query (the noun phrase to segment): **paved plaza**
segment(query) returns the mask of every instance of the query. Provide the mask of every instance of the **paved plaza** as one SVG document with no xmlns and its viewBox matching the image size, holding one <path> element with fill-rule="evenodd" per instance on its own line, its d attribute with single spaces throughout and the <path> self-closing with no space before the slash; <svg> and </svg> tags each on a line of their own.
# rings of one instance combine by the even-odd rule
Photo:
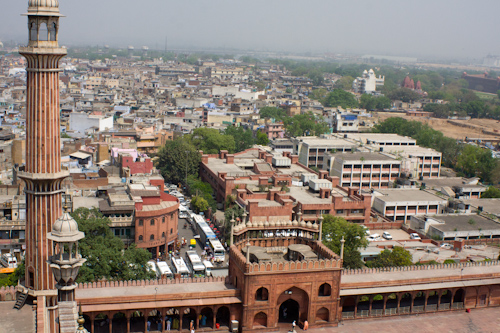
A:
<svg viewBox="0 0 500 333">
<path fill-rule="evenodd" d="M 437 332 L 442 333 L 487 333 L 500 332 L 500 308 L 472 309 L 470 313 L 463 311 L 446 312 L 435 314 L 430 314 L 406 316 L 399 316 L 365 320 L 345 321 L 336 328 L 320 328 L 310 329 L 306 332 L 313 333 L 323 333 L 327 332 L 338 333 L 371 333 L 375 332 L 394 333 L 408 332 L 417 333 Z M 298 327 L 297 333 L 305 332 Z M 288 332 L 287 328 L 279 332 Z"/>
</svg>

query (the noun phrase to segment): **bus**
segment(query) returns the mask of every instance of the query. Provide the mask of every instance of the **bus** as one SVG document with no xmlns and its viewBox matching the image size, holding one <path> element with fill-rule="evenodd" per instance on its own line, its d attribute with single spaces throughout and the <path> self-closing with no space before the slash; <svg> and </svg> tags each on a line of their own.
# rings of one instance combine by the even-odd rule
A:
<svg viewBox="0 0 500 333">
<path fill-rule="evenodd" d="M 214 256 L 214 261 L 219 263 L 223 263 L 225 259 L 225 250 L 221 243 L 218 239 L 210 239 L 209 242 L 210 249 L 212 252 Z"/>
<path fill-rule="evenodd" d="M 201 277 L 205 276 L 205 267 L 202 262 L 196 251 L 187 251 L 186 254 L 186 261 L 188 265 L 191 269 L 193 278 L 194 277 Z"/>
<path fill-rule="evenodd" d="M 156 278 L 159 278 L 159 273 L 157 269 L 155 261 L 151 260 L 147 262 L 147 267 L 148 271 L 154 272 L 156 276 Z"/>
<path fill-rule="evenodd" d="M 217 239 L 217 237 L 215 234 L 205 221 L 203 217 L 200 215 L 194 215 L 193 219 L 195 224 L 197 233 L 200 237 L 200 241 L 203 246 L 204 246 L 208 245 L 208 241 L 211 239 Z"/>
<path fill-rule="evenodd" d="M 179 274 L 180 274 L 181 278 L 189 278 L 190 276 L 190 271 L 185 262 L 182 258 L 172 258 L 172 264 L 174 269 L 174 273 Z"/>
<path fill-rule="evenodd" d="M 6 268 L 17 268 L 17 260 L 15 256 L 13 254 L 9 253 L 4 253 L 6 254 L 1 255 L 0 260 L 1 265 L 5 267 Z"/>
<path fill-rule="evenodd" d="M 163 278 L 173 278 L 173 274 L 170 268 L 167 263 L 168 262 L 162 261 L 160 261 L 156 263 L 156 265 L 160 274 L 160 277 Z"/>
</svg>

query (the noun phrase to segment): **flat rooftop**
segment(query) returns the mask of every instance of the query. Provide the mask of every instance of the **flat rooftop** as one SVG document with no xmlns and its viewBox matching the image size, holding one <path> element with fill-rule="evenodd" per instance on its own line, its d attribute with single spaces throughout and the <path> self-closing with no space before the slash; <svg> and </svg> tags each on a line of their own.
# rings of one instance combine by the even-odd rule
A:
<svg viewBox="0 0 500 333">
<path fill-rule="evenodd" d="M 396 203 L 399 202 L 439 202 L 446 203 L 447 199 L 443 199 L 435 195 L 422 190 L 414 189 L 377 189 L 374 193 L 375 198 L 383 201 L 387 203 L 392 202 Z M 377 196 L 377 193 L 382 194 Z"/>
<path fill-rule="evenodd" d="M 469 215 L 440 215 L 430 216 L 431 219 L 439 221 L 444 223 L 432 224 L 432 227 L 436 229 L 444 232 L 457 231 L 472 231 L 476 232 L 479 230 L 485 231 L 490 230 L 496 230 L 500 229 L 500 223 L 495 222 L 476 214 L 471 214 Z"/>
<path fill-rule="evenodd" d="M 396 160 L 396 158 L 382 154 L 374 152 L 356 152 L 352 153 L 337 153 L 333 155 L 336 159 L 341 159 L 344 161 L 359 161 L 362 159 L 365 161 L 388 161 L 401 163 L 400 161 Z"/>
<path fill-rule="evenodd" d="M 466 199 L 460 200 L 463 202 L 477 208 L 478 207 L 483 207 L 483 211 L 489 213 L 496 215 L 500 215 L 500 199 L 496 198 L 486 198 L 484 199 Z"/>
<path fill-rule="evenodd" d="M 486 187 L 480 184 L 471 184 L 467 183 L 467 180 L 461 177 L 441 177 L 439 178 L 433 178 L 425 179 L 425 183 L 427 187 L 433 187 L 440 188 L 446 186 L 448 186 L 452 188 L 455 186 L 459 187 L 472 188 L 470 187 L 486 188 Z"/>
<path fill-rule="evenodd" d="M 291 187 L 289 192 L 290 196 L 294 198 L 297 201 L 303 204 L 331 204 L 332 200 L 331 198 L 326 198 L 322 199 L 319 197 L 319 193 L 316 193 L 311 191 L 306 187 Z"/>
</svg>

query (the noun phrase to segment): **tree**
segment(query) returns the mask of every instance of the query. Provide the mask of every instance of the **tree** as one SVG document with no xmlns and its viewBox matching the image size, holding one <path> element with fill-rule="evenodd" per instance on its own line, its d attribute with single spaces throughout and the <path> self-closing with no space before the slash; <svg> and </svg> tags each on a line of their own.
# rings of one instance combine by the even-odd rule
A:
<svg viewBox="0 0 500 333">
<path fill-rule="evenodd" d="M 387 249 L 383 251 L 373 260 L 369 264 L 370 267 L 390 267 L 409 266 L 413 264 L 412 257 L 411 253 L 407 250 L 401 247 L 395 247 L 391 250 Z"/>
<path fill-rule="evenodd" d="M 256 138 L 256 142 L 258 145 L 267 146 L 269 142 L 269 139 L 266 133 L 259 131 L 257 131 Z"/>
<path fill-rule="evenodd" d="M 363 227 L 357 224 L 351 223 L 342 218 L 327 214 L 329 215 L 324 215 L 322 230 L 322 240 L 325 245 L 337 254 L 340 254 L 342 236 L 345 240 L 344 249 L 344 266 L 350 268 L 361 268 L 363 264 L 359 250 L 361 248 L 366 248 L 368 244 L 368 240 L 366 238 L 366 233 Z"/>
<path fill-rule="evenodd" d="M 146 250 L 137 248 L 134 244 L 124 250 L 124 245 L 122 240 L 114 235 L 109 227 L 110 220 L 102 215 L 97 208 L 91 210 L 87 208 L 79 208 L 70 215 L 78 222 L 79 230 L 85 232 L 85 238 L 79 241 L 79 246 L 81 254 L 87 261 L 80 269 L 77 282 L 92 282 L 104 279 L 109 280 L 133 280 L 152 279 L 156 275 L 147 269 L 147 261 L 151 258 L 151 254 Z"/>
<path fill-rule="evenodd" d="M 403 102 L 413 102 L 421 99 L 423 97 L 416 92 L 410 89 L 404 88 L 400 88 L 388 93 L 387 94 L 387 98 L 388 97 L 392 100 L 400 100 Z"/>
<path fill-rule="evenodd" d="M 307 76 L 310 78 L 314 86 L 324 85 L 324 76 L 322 72 L 316 69 L 314 69 L 309 72 Z"/>
<path fill-rule="evenodd" d="M 496 188 L 497 187 L 490 186 L 486 191 L 482 193 L 481 198 L 500 198 L 500 189 Z"/>
<path fill-rule="evenodd" d="M 202 197 L 198 195 L 197 195 L 193 197 L 192 196 L 191 207 L 196 213 L 202 212 L 206 212 L 208 210 L 209 206 L 207 200 Z"/>
<path fill-rule="evenodd" d="M 317 116 L 311 112 L 301 114 L 285 119 L 284 123 L 286 131 L 290 136 L 311 136 L 323 134 L 329 131 L 329 127 L 327 123 L 322 118 Z"/>
<path fill-rule="evenodd" d="M 232 126 L 228 126 L 223 132 L 224 135 L 229 135 L 233 137 L 235 142 L 235 152 L 240 152 L 252 147 L 254 143 L 253 132 L 249 129 L 245 130 L 242 126 L 236 127 Z"/>
<path fill-rule="evenodd" d="M 491 174 L 492 170 L 496 167 L 496 160 L 492 155 L 490 150 L 471 145 L 465 145 L 465 146 L 461 153 L 457 159 L 456 169 L 462 172 L 465 176 L 470 177 L 479 177 L 485 182 L 491 182 Z"/>
<path fill-rule="evenodd" d="M 358 106 L 358 103 L 354 95 L 341 89 L 335 89 L 327 95 L 325 99 L 321 101 L 324 106 L 329 107 L 337 107 L 339 106 L 343 108 L 354 108 Z"/>
<path fill-rule="evenodd" d="M 337 80 L 334 85 L 335 87 L 336 88 L 344 90 L 350 90 L 352 87 L 354 79 L 352 76 L 343 76 L 343 77 Z"/>
<path fill-rule="evenodd" d="M 265 118 L 266 119 L 275 119 L 276 121 L 280 121 L 286 118 L 287 117 L 286 113 L 283 109 L 275 107 L 262 107 L 259 112 L 260 116 L 261 119 Z"/>
<path fill-rule="evenodd" d="M 207 202 L 209 207 L 214 211 L 216 210 L 217 204 L 213 196 L 214 191 L 210 184 L 206 182 L 204 182 L 200 179 L 193 175 L 189 175 L 188 180 L 187 187 L 189 195 L 194 196 L 194 195 L 203 197 Z"/>
<path fill-rule="evenodd" d="M 158 158 L 157 166 L 165 180 L 174 183 L 185 183 L 186 179 L 186 164 L 187 166 L 187 175 L 193 175 L 197 178 L 198 177 L 199 167 L 201 160 L 201 156 L 195 147 L 182 137 L 183 138 L 178 138 L 172 141 L 167 141 L 165 145 L 160 150 L 158 153 Z"/>
<path fill-rule="evenodd" d="M 201 150 L 207 154 L 218 154 L 222 150 L 226 150 L 230 153 L 234 153 L 236 148 L 235 140 L 233 136 L 229 135 L 225 135 L 221 133 L 216 129 L 212 128 L 200 127 L 202 128 L 196 128 L 191 135 L 185 138 L 190 141 L 197 150 Z"/>
</svg>

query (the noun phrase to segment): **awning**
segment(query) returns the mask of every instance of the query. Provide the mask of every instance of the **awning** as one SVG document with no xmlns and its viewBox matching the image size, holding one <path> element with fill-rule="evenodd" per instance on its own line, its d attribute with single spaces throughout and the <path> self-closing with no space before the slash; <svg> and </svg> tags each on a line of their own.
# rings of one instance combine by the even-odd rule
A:
<svg viewBox="0 0 500 333">
<path fill-rule="evenodd" d="M 432 290 L 454 288 L 462 288 L 472 286 L 476 286 L 491 285 L 500 284 L 500 277 L 495 279 L 490 279 L 474 280 L 450 282 L 435 283 L 421 284 L 403 285 L 382 287 L 366 288 L 344 289 L 340 289 L 340 296 L 348 296 L 372 294 L 387 294 L 401 292 L 421 291 L 428 290 Z"/>
<path fill-rule="evenodd" d="M 156 302 L 152 301 L 144 302 L 118 303 L 113 304 L 112 301 L 106 304 L 86 305 L 82 304 L 82 308 L 83 312 L 93 312 L 116 311 L 148 309 L 187 307 L 221 305 L 238 304 L 242 302 L 238 297 L 231 296 L 233 297 L 210 298 L 198 299 L 188 299 L 165 301 L 160 301 Z M 78 301 L 84 303 L 85 299 L 80 299 Z M 155 297 L 149 295 L 147 297 Z"/>
</svg>

